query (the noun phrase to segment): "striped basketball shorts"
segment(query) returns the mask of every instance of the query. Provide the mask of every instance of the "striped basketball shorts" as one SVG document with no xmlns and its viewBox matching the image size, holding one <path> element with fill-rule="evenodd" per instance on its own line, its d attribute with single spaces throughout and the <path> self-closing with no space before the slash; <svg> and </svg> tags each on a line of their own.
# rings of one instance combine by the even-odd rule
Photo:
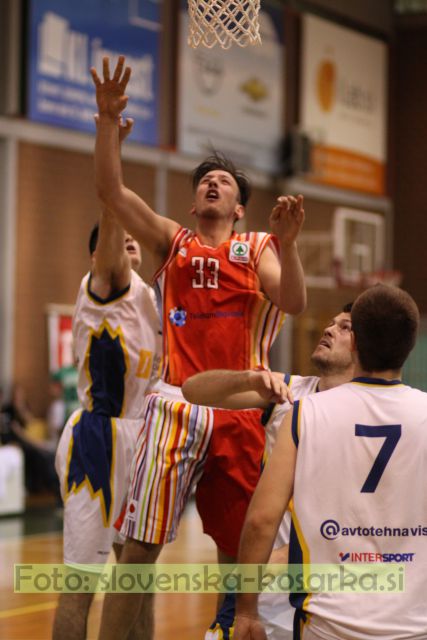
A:
<svg viewBox="0 0 427 640">
<path fill-rule="evenodd" d="M 176 537 L 178 525 L 186 503 L 202 473 L 213 426 L 213 411 L 206 407 L 202 407 L 185 402 L 179 388 L 162 382 L 157 385 L 156 392 L 147 395 L 144 409 L 145 427 L 140 433 L 131 470 L 131 480 L 121 534 L 134 539 L 154 544 L 161 544 L 173 541 Z"/>
</svg>

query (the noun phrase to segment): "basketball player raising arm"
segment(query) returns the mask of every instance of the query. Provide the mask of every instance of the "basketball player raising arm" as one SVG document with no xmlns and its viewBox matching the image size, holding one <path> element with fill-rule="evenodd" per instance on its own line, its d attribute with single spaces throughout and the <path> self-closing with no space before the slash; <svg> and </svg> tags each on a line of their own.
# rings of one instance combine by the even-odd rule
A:
<svg viewBox="0 0 427 640">
<path fill-rule="evenodd" d="M 128 100 L 125 92 L 131 73 L 130 67 L 125 67 L 125 58 L 120 56 L 112 77 L 110 77 L 109 58 L 103 58 L 103 81 L 92 67 L 91 72 L 96 89 L 96 97 L 99 111 L 95 152 L 96 183 L 100 199 L 116 215 L 120 222 L 154 257 L 155 269 L 162 265 L 180 225 L 172 219 L 159 215 L 142 199 L 124 185 L 122 176 L 118 127 L 119 120 Z M 280 247 L 280 264 L 270 246 L 264 250 L 259 262 L 258 273 L 262 287 L 267 295 L 282 311 L 292 314 L 298 314 L 304 310 L 306 303 L 306 293 L 303 271 L 295 242 L 304 220 L 303 198 L 280 196 L 270 216 L 271 231 L 277 236 Z M 213 171 L 196 183 L 195 200 L 191 209 L 196 218 L 196 233 L 204 244 L 215 246 L 229 238 L 235 221 L 244 216 L 244 207 L 239 200 L 235 183 L 222 172 Z M 213 209 L 216 209 L 215 224 L 211 222 Z M 221 213 L 222 218 L 219 224 L 218 217 Z"/>
<path fill-rule="evenodd" d="M 131 73 L 121 56 L 111 78 L 108 57 L 103 61 L 103 81 L 92 68 L 99 111 L 95 157 L 96 180 L 99 196 L 124 227 L 152 253 L 157 270 L 154 279 L 156 293 L 163 307 L 163 364 L 161 380 L 147 401 L 145 419 L 147 425 L 159 424 L 164 435 L 157 440 L 153 431 L 146 437 L 153 459 L 162 459 L 164 464 L 155 466 L 156 479 L 149 483 L 149 457 L 141 456 L 132 471 L 130 496 L 121 532 L 127 538 L 120 562 L 154 563 L 163 545 L 174 539 L 185 502 L 202 474 L 205 481 L 198 483 L 198 506 L 205 532 L 213 537 L 221 553 L 234 558 L 247 505 L 258 478 L 264 446 L 264 435 L 256 412 L 219 414 L 186 404 L 180 389 L 185 379 L 196 372 L 222 367 L 241 369 L 259 366 L 268 368 L 268 349 L 280 329 L 284 311 L 294 314 L 301 312 L 306 305 L 306 291 L 296 243 L 304 218 L 302 197 L 280 197 L 270 219 L 280 247 L 280 260 L 271 235 L 261 232 L 236 233 L 233 228 L 235 221 L 243 218 L 251 189 L 247 177 L 222 155 L 215 154 L 198 165 L 193 174 L 194 200 L 189 211 L 195 218 L 195 231 L 183 228 L 171 219 L 160 216 L 123 184 L 118 136 L 118 121 L 127 101 L 125 91 Z M 139 608 L 138 600 L 108 594 L 104 606 L 100 635 L 105 640 L 130 630 Z M 234 475 L 221 468 L 223 445 L 227 448 L 226 457 L 242 456 L 244 460 Z M 171 424 L 179 435 L 180 449 L 176 451 Z M 226 514 L 233 507 L 233 523 L 228 523 Z M 235 509 L 235 494 L 241 495 L 245 495 Z M 247 425 L 242 438 L 241 420 Z M 145 490 L 151 492 L 149 497 L 142 495 Z M 165 495 L 174 497 L 165 503 Z M 160 523 L 157 514 L 164 514 Z"/>
<path fill-rule="evenodd" d="M 90 236 L 91 270 L 83 278 L 79 289 L 73 321 L 74 350 L 78 361 L 80 410 L 74 412 L 65 425 L 56 453 L 56 466 L 64 502 L 64 563 L 82 567 L 87 564 L 103 565 L 113 546 L 117 556 L 120 552 L 114 523 L 120 513 L 128 488 L 129 470 L 142 422 L 143 397 L 150 380 L 158 344 L 159 322 L 153 293 L 136 272 L 141 266 L 140 246 L 118 223 L 108 210 L 104 210 Z M 61 593 L 53 628 L 53 640 L 85 640 L 93 593 Z M 132 122 L 119 123 L 120 140 L 132 129 Z M 145 611 L 144 619 L 151 618 Z M 135 634 L 139 624 L 135 621 Z M 152 601 L 146 600 L 147 607 Z"/>
</svg>

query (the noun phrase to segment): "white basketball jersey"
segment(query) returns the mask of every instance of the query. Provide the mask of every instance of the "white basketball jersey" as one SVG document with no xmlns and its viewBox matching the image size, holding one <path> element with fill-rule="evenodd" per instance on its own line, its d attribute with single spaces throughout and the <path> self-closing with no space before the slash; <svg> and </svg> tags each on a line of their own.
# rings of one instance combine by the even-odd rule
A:
<svg viewBox="0 0 427 640">
<path fill-rule="evenodd" d="M 360 562 L 399 562 L 405 570 L 405 591 L 391 594 L 392 584 L 384 588 L 388 592 L 351 593 L 315 593 L 292 598 L 306 622 L 300 623 L 316 637 L 340 640 L 367 640 L 380 637 L 384 640 L 427 639 L 427 394 L 394 381 L 360 378 L 334 389 L 306 397 L 295 403 L 292 432 L 298 450 L 294 489 L 294 505 L 289 562 L 317 564 Z"/>
<path fill-rule="evenodd" d="M 292 409 L 292 405 L 288 402 L 281 404 L 272 404 L 266 411 L 263 416 L 263 421 L 268 420 L 266 424 L 266 442 L 265 449 L 267 458 L 270 456 L 277 438 L 278 431 L 287 413 Z M 319 377 L 313 376 L 302 376 L 285 374 L 284 380 L 292 392 L 294 400 L 316 392 L 319 381 Z M 274 548 L 279 548 L 289 543 L 290 523 L 290 513 L 286 512 L 278 531 L 275 542 Z"/>
<path fill-rule="evenodd" d="M 263 423 L 266 424 L 266 452 L 267 456 L 271 455 L 272 450 L 277 438 L 278 430 L 289 410 L 293 408 L 289 401 L 282 404 L 273 404 L 268 407 L 263 416 Z M 284 381 L 292 392 L 294 400 L 298 399 L 312 393 L 316 392 L 319 378 L 315 376 L 302 376 L 285 374 Z"/>
<path fill-rule="evenodd" d="M 140 277 L 137 273 L 132 270 L 130 286 L 123 291 L 107 300 L 102 300 L 89 291 L 90 274 L 85 275 L 81 283 L 73 319 L 73 330 L 74 348 L 78 363 L 79 376 L 78 389 L 80 403 L 85 409 L 114 417 L 123 417 L 135 419 L 141 417 L 145 391 L 150 381 L 160 367 L 155 353 L 160 353 L 160 325 L 153 291 Z"/>
</svg>

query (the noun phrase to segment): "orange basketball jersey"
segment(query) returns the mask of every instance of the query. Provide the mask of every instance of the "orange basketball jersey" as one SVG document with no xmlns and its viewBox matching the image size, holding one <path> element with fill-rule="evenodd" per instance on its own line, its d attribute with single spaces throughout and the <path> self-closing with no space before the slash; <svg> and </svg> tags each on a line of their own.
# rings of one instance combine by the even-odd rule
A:
<svg viewBox="0 0 427 640">
<path fill-rule="evenodd" d="M 167 259 L 155 277 L 156 294 L 160 297 L 163 311 L 163 379 L 170 384 L 180 386 L 190 376 L 198 372 L 214 368 L 239 370 L 257 367 L 268 367 L 268 352 L 284 320 L 284 314 L 268 300 L 261 290 L 256 271 L 261 254 L 269 242 L 274 245 L 272 235 L 259 232 L 240 234 L 233 232 L 229 240 L 215 248 L 201 244 L 195 232 L 181 227 L 175 237 Z"/>
</svg>

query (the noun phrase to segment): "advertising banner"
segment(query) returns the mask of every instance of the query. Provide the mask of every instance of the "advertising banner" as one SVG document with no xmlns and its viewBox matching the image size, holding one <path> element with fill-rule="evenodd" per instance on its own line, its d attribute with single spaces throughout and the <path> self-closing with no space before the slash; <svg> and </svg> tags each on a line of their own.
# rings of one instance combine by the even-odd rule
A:
<svg viewBox="0 0 427 640">
<path fill-rule="evenodd" d="M 95 129 L 93 116 L 96 111 L 94 86 L 89 71 L 91 65 L 97 68 L 99 74 L 102 70 L 102 57 L 109 56 L 113 66 L 119 54 L 124 54 L 133 71 L 127 90 L 130 100 L 126 115 L 136 120 L 130 139 L 141 143 L 154 145 L 158 143 L 159 71 L 160 20 L 161 0 L 125 0 L 118 2 L 99 0 L 31 0 L 29 16 L 30 39 L 27 82 L 28 86 L 27 115 L 31 120 L 93 133 Z"/>
<path fill-rule="evenodd" d="M 307 14 L 304 18 L 303 30 L 300 127 L 312 142 L 311 173 L 308 177 L 319 183 L 381 195 L 385 193 L 385 178 L 387 115 L 387 49 L 385 43 Z"/>
</svg>

